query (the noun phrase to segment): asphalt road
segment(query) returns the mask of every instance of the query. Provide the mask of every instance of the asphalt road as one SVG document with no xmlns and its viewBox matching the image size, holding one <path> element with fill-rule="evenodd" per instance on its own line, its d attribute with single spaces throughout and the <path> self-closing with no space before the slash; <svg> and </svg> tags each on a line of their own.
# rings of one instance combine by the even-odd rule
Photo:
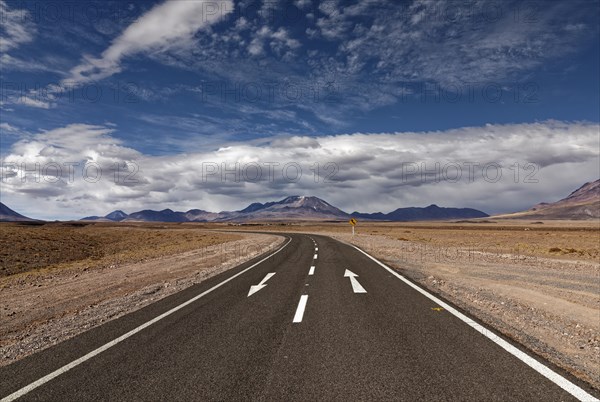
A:
<svg viewBox="0 0 600 402">
<path fill-rule="evenodd" d="M 567 401 L 592 398 L 590 388 L 548 364 L 559 379 L 550 380 L 451 312 L 452 307 L 421 292 L 353 247 L 323 236 L 291 234 L 285 247 L 257 264 L 261 257 L 121 318 L 102 325 L 79 336 L 0 369 L 0 397 L 21 396 L 20 400 L 78 401 L 99 400 L 114 401 L 125 400 L 264 400 L 268 401 L 353 400 Z M 571 389 L 571 393 L 560 388 L 561 383 Z"/>
</svg>

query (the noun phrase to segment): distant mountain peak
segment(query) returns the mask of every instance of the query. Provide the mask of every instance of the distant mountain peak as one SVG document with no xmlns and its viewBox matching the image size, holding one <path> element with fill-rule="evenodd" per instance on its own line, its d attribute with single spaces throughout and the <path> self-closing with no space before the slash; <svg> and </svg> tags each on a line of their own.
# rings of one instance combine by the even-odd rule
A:
<svg viewBox="0 0 600 402">
<path fill-rule="evenodd" d="M 105 216 L 105 218 L 114 221 L 120 221 L 125 219 L 129 216 L 126 213 L 120 210 L 116 210 Z"/>
<path fill-rule="evenodd" d="M 258 210 L 264 207 L 264 204 L 256 202 L 251 204 L 247 207 L 240 211 L 242 213 L 250 213 Z"/>
<path fill-rule="evenodd" d="M 316 205 L 332 206 L 329 203 L 315 196 L 307 196 L 301 195 L 303 196 L 292 196 L 288 197 L 274 204 L 295 204 L 298 206 L 318 206 Z"/>
<path fill-rule="evenodd" d="M 335 220 L 346 219 L 348 214 L 323 200 L 315 196 L 293 195 L 284 198 L 278 201 L 263 203 L 253 203 L 240 211 L 236 211 L 219 219 L 223 220 L 274 220 L 299 219 L 316 220 L 320 219 L 325 220 Z"/>
</svg>

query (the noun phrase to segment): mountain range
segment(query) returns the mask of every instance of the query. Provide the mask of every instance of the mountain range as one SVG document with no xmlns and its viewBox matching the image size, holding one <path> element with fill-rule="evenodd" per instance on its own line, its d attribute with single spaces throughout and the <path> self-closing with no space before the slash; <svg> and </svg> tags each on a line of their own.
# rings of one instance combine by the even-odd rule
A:
<svg viewBox="0 0 600 402">
<path fill-rule="evenodd" d="M 278 201 L 264 203 L 253 203 L 238 211 L 211 212 L 199 209 L 193 209 L 183 212 L 166 209 L 160 211 L 144 210 L 128 214 L 118 209 L 104 216 L 91 216 L 81 219 L 88 221 L 118 222 L 125 221 L 168 222 L 227 222 L 311 220 L 316 221 L 336 221 L 345 220 L 351 217 L 371 221 L 411 221 L 465 219 L 489 217 L 489 215 L 479 210 L 467 208 L 448 208 L 432 205 L 422 208 L 416 207 L 400 208 L 388 213 L 362 213 L 356 211 L 350 214 L 317 197 L 311 196 L 291 196 Z M 600 180 L 584 184 L 565 198 L 553 203 L 540 203 L 525 211 L 493 216 L 494 218 L 535 219 L 600 219 Z M 0 202 L 0 221 L 36 221 L 14 211 Z"/>
<path fill-rule="evenodd" d="M 566 197 L 558 201 L 551 203 L 547 203 L 543 202 L 535 205 L 529 210 L 496 216 L 502 218 L 509 218 L 548 219 L 554 219 L 577 220 L 596 219 L 600 218 L 600 179 L 593 182 L 586 183 Z"/>
<path fill-rule="evenodd" d="M 82 220 L 105 221 L 202 222 L 234 222 L 257 221 L 326 220 L 336 221 L 348 219 L 352 217 L 368 220 L 389 221 L 406 221 L 456 219 L 463 219 L 487 217 L 486 213 L 474 209 L 464 208 L 445 208 L 434 205 L 424 208 L 400 208 L 387 214 L 379 212 L 371 214 L 356 212 L 349 214 L 321 199 L 313 196 L 291 196 L 281 200 L 264 203 L 253 203 L 240 211 L 224 211 L 216 213 L 197 209 L 193 209 L 186 212 L 179 212 L 167 209 L 161 211 L 145 210 L 128 214 L 118 210 L 102 217 L 93 215 Z"/>
</svg>

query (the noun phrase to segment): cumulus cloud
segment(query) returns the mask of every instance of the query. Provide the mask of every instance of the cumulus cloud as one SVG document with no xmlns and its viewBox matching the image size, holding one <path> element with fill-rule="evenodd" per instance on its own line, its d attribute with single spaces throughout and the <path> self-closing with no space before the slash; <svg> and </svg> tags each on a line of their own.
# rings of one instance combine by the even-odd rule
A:
<svg viewBox="0 0 600 402">
<path fill-rule="evenodd" d="M 189 46 L 196 32 L 215 23 L 233 10 L 233 4 L 231 0 L 203 0 L 185 1 L 169 0 L 164 3 L 157 5 L 125 29 L 102 54 L 99 58 L 86 56 L 83 62 L 71 70 L 70 76 L 66 81 L 75 84 L 103 79 L 122 70 L 122 60 L 127 57 L 142 53 L 153 52 L 161 52 L 173 47 L 184 47 Z"/>
<path fill-rule="evenodd" d="M 293 137 L 242 144 L 230 144 L 214 151 L 162 156 L 145 155 L 117 140 L 114 127 L 77 124 L 39 133 L 15 143 L 3 161 L 3 201 L 23 212 L 42 218 L 77 218 L 85 215 L 104 214 L 118 208 L 131 212 L 143 208 L 204 209 L 216 211 L 243 208 L 250 202 L 271 200 L 294 194 L 316 195 L 349 212 L 356 210 L 364 212 L 387 211 L 406 206 L 424 206 L 434 203 L 444 206 L 474 207 L 490 213 L 505 212 L 527 208 L 541 201 L 553 201 L 563 197 L 586 181 L 597 180 L 600 163 L 599 124 L 548 121 L 533 124 L 491 125 L 435 132 L 407 132 L 372 134 L 358 133 L 315 138 Z"/>
<path fill-rule="evenodd" d="M 299 48 L 301 45 L 299 41 L 291 37 L 288 31 L 282 27 L 276 30 L 271 30 L 268 26 L 263 26 L 255 32 L 254 36 L 250 42 L 248 48 L 249 54 L 253 56 L 263 56 L 266 54 L 265 47 L 265 43 L 268 43 L 269 47 L 277 56 L 282 57 L 286 56 L 290 58 L 293 54 L 293 50 Z"/>
</svg>

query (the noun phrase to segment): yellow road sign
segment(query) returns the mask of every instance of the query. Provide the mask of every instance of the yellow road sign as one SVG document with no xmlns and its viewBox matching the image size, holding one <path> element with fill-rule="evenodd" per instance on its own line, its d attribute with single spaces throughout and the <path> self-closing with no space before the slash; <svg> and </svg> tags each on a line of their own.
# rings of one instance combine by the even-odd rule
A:
<svg viewBox="0 0 600 402">
<path fill-rule="evenodd" d="M 349 222 L 352 226 L 356 225 L 357 221 L 355 218 L 351 218 L 349 221 Z"/>
</svg>

